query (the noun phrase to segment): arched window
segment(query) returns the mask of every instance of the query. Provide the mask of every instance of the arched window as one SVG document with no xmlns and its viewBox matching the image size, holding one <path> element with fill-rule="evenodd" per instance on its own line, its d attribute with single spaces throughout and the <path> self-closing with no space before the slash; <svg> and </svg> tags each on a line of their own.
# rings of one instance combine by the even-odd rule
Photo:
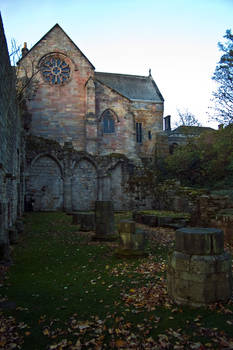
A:
<svg viewBox="0 0 233 350">
<path fill-rule="evenodd" d="M 103 133 L 108 133 L 106 134 L 114 133 L 115 131 L 115 125 L 114 114 L 109 110 L 108 110 L 103 113 L 102 121 L 103 125 Z"/>
</svg>

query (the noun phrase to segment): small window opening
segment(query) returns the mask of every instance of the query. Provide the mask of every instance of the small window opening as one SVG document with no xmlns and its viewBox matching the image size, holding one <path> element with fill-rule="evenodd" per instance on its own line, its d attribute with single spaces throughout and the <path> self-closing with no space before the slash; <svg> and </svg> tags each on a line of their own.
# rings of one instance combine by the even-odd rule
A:
<svg viewBox="0 0 233 350">
<path fill-rule="evenodd" d="M 142 123 L 136 122 L 136 139 L 137 143 L 142 143 Z"/>
<path fill-rule="evenodd" d="M 106 133 L 111 134 L 109 133 L 114 133 L 115 131 L 115 124 L 114 117 L 110 111 L 106 111 L 103 116 L 103 132 Z"/>
<path fill-rule="evenodd" d="M 148 139 L 151 140 L 152 138 L 151 131 L 149 129 L 148 134 Z"/>
</svg>

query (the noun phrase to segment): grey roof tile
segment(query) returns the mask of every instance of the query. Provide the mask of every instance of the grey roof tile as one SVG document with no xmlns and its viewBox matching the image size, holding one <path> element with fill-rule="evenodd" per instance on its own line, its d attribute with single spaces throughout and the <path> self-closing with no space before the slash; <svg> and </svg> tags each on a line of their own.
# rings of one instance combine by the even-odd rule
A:
<svg viewBox="0 0 233 350">
<path fill-rule="evenodd" d="M 147 76 L 140 76 L 123 74 L 111 73 L 95 72 L 95 79 L 106 85 L 127 98 L 131 100 L 138 100 L 156 102 L 160 103 L 164 101 L 164 100 L 156 84 L 150 75 L 146 77 Z"/>
</svg>

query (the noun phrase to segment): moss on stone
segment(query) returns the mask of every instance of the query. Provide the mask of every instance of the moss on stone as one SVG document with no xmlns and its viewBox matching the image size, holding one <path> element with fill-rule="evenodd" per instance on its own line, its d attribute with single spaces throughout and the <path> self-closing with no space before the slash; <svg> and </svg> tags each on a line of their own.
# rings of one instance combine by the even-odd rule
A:
<svg viewBox="0 0 233 350">
<path fill-rule="evenodd" d="M 188 213 L 176 212 L 172 211 L 168 211 L 150 210 L 143 210 L 145 211 L 140 211 L 136 212 L 139 214 L 146 215 L 153 215 L 159 217 L 164 217 L 181 218 L 185 218 L 189 219 L 190 218 L 190 214 Z"/>
<path fill-rule="evenodd" d="M 61 150 L 61 146 L 60 145 L 57 141 L 36 136 L 32 135 L 28 135 L 26 139 L 26 147 L 28 151 L 47 151 L 48 149 L 48 147 L 52 147 L 55 150 Z"/>
</svg>

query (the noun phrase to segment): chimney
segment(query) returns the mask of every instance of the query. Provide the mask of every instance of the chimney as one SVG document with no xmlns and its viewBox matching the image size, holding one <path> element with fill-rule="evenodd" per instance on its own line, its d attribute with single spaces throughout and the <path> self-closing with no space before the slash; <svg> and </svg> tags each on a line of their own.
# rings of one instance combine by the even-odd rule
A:
<svg viewBox="0 0 233 350">
<path fill-rule="evenodd" d="M 21 51 L 22 51 L 22 57 L 24 57 L 27 53 L 29 51 L 27 47 L 27 43 L 25 42 L 24 41 L 24 46 Z"/>
<path fill-rule="evenodd" d="M 169 115 L 164 118 L 165 124 L 165 131 L 171 131 L 171 116 Z"/>
</svg>

